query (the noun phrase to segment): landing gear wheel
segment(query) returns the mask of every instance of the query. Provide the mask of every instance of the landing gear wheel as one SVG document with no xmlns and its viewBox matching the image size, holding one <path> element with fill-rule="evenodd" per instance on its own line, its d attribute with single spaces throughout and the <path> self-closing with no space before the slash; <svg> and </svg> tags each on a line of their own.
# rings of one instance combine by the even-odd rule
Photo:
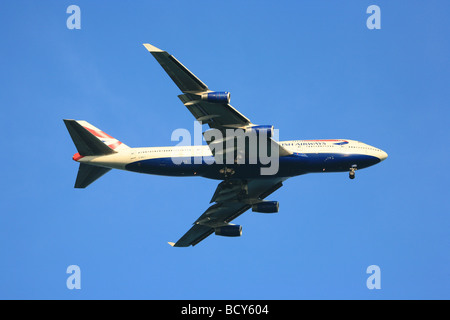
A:
<svg viewBox="0 0 450 320">
<path fill-rule="evenodd" d="M 357 170 L 357 166 L 358 165 L 354 164 L 350 167 L 349 172 L 349 177 L 350 179 L 354 179 L 355 177 L 355 171 Z"/>
</svg>

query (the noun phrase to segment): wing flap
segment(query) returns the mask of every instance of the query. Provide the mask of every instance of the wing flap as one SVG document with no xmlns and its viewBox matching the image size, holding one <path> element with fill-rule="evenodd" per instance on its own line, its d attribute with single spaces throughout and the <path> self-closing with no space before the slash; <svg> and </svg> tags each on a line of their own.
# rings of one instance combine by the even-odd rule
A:
<svg viewBox="0 0 450 320">
<path fill-rule="evenodd" d="M 212 128 L 235 127 L 242 127 L 251 124 L 250 120 L 230 105 L 226 103 L 215 103 L 199 100 L 197 95 L 189 94 L 184 94 L 178 96 L 183 103 L 196 119 L 196 120 L 207 124 Z"/>
</svg>

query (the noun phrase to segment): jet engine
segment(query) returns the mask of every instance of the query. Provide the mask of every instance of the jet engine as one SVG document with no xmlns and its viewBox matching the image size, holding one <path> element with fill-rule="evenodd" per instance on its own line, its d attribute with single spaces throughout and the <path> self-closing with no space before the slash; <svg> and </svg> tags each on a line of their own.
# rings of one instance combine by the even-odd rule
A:
<svg viewBox="0 0 450 320">
<path fill-rule="evenodd" d="M 229 103 L 230 101 L 230 93 L 228 92 L 210 92 L 201 95 L 201 100 L 203 100 L 214 103 Z"/>
<path fill-rule="evenodd" d="M 215 229 L 215 235 L 231 237 L 237 237 L 242 235 L 242 226 L 238 225 L 227 225 L 225 226 L 219 227 Z"/>
<path fill-rule="evenodd" d="M 275 201 L 263 201 L 252 205 L 252 210 L 253 212 L 266 213 L 277 213 L 279 210 L 279 202 Z"/>
</svg>

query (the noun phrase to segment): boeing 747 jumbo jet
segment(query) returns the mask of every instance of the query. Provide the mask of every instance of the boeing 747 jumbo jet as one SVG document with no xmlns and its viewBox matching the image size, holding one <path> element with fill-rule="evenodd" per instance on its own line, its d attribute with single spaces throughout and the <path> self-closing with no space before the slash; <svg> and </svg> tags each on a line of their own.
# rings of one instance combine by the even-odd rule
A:
<svg viewBox="0 0 450 320">
<path fill-rule="evenodd" d="M 336 172 L 348 172 L 351 179 L 355 178 L 355 171 L 372 166 L 386 159 L 387 153 L 377 148 L 354 140 L 343 139 L 276 141 L 276 130 L 270 125 L 256 125 L 230 105 L 230 94 L 226 92 L 216 92 L 211 90 L 172 55 L 149 44 L 144 44 L 145 48 L 151 53 L 183 93 L 179 97 L 182 102 L 200 124 L 206 124 L 211 128 L 202 133 L 207 145 L 179 145 L 172 147 L 131 148 L 85 121 L 75 120 L 63 120 L 78 151 L 72 158 L 80 164 L 74 188 L 85 188 L 113 168 L 141 173 L 179 177 L 196 176 L 221 180 L 211 200 L 212 205 L 194 222 L 192 227 L 175 243 L 169 242 L 172 246 L 181 247 L 194 246 L 213 233 L 222 236 L 241 236 L 243 227 L 229 223 L 250 208 L 255 212 L 268 213 L 278 213 L 279 205 L 278 201 L 268 201 L 264 199 L 281 187 L 283 182 L 291 177 L 309 173 Z"/>
</svg>

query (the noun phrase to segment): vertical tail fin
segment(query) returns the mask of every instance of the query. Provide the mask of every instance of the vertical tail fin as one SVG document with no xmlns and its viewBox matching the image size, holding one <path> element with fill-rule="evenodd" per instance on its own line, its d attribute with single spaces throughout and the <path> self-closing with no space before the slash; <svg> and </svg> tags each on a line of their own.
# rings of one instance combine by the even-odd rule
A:
<svg viewBox="0 0 450 320">
<path fill-rule="evenodd" d="M 69 120 L 65 119 L 64 122 L 74 143 L 78 153 L 73 156 L 73 158 L 76 162 L 85 156 L 98 156 L 111 154 L 119 152 L 121 150 L 129 148 L 129 147 L 116 139 L 105 133 L 99 129 L 85 121 Z M 86 187 L 112 169 L 109 168 L 99 167 L 85 163 L 80 163 L 77 178 L 75 184 L 75 188 L 84 188 Z"/>
<path fill-rule="evenodd" d="M 121 150 L 129 147 L 92 125 L 85 121 L 69 120 L 65 119 L 64 122 L 75 145 L 78 151 L 81 156 L 100 155 L 112 154 Z"/>
</svg>

